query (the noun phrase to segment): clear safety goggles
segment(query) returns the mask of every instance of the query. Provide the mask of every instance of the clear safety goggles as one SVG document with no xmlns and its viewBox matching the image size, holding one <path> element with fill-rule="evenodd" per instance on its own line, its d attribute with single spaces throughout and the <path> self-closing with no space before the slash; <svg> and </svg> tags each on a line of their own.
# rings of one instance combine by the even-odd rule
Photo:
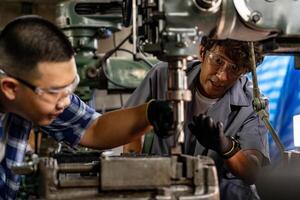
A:
<svg viewBox="0 0 300 200">
<path fill-rule="evenodd" d="M 230 76 L 234 78 L 239 76 L 245 71 L 244 68 L 240 67 L 239 67 L 235 64 L 229 61 L 224 57 L 223 56 L 213 52 L 209 51 L 208 50 L 206 54 L 209 60 L 209 61 L 213 67 L 217 70 L 224 70 L 224 67 L 227 66 L 226 70 L 225 70 Z"/>
<path fill-rule="evenodd" d="M 78 74 L 76 74 L 76 76 L 72 83 L 69 84 L 69 85 L 61 87 L 49 88 L 42 88 L 34 85 L 30 83 L 29 82 L 14 76 L 7 73 L 1 69 L 0 70 L 0 75 L 8 76 L 13 78 L 15 79 L 32 90 L 32 91 L 38 95 L 48 94 L 50 95 L 57 96 L 60 94 L 70 95 L 70 94 L 74 92 L 78 85 L 80 81 L 80 78 Z"/>
</svg>

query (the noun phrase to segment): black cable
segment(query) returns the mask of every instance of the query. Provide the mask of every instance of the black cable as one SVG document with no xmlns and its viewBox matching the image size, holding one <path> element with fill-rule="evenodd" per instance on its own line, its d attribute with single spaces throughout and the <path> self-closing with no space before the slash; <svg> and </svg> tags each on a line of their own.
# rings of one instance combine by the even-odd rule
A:
<svg viewBox="0 0 300 200">
<path fill-rule="evenodd" d="M 114 54 L 114 52 L 118 50 L 132 35 L 132 31 L 128 36 L 123 39 L 116 47 L 109 51 L 103 56 L 101 60 L 103 61 L 101 62 L 105 62 L 106 60 L 107 59 Z"/>
<path fill-rule="evenodd" d="M 109 51 L 102 57 L 100 62 L 103 69 L 103 72 L 108 81 L 115 85 L 116 86 L 126 89 L 133 89 L 132 87 L 126 86 L 123 85 L 116 82 L 110 78 L 106 70 L 107 69 L 106 60 L 110 57 L 117 51 L 119 50 L 127 52 L 133 55 L 137 60 L 141 60 L 147 64 L 151 69 L 153 66 L 150 62 L 143 58 L 136 58 L 133 52 L 130 51 L 126 49 L 120 48 L 132 35 L 132 31 L 131 29 L 131 33 L 127 36 L 115 47 L 111 50 Z"/>
<path fill-rule="evenodd" d="M 102 70 L 104 74 L 104 75 L 108 81 L 116 86 L 126 89 L 133 89 L 132 87 L 126 86 L 118 83 L 111 79 L 106 71 L 107 67 L 106 66 L 106 62 L 103 62 L 102 65 L 102 69 L 104 70 Z"/>
<path fill-rule="evenodd" d="M 141 42 L 137 47 L 139 51 L 143 56 L 147 57 L 146 53 L 140 48 L 141 44 Z"/>
<path fill-rule="evenodd" d="M 121 48 L 117 50 L 119 51 L 123 51 L 131 54 L 132 56 L 133 54 L 134 60 L 138 61 L 142 61 L 149 66 L 150 69 L 154 67 L 155 66 L 151 64 L 153 63 L 151 63 L 144 58 L 141 57 L 137 58 L 135 54 L 131 51 L 127 49 L 126 49 Z"/>
<path fill-rule="evenodd" d="M 140 41 L 139 45 L 137 45 L 138 50 L 141 56 L 142 55 L 143 57 L 147 57 L 147 55 L 140 47 L 142 44 Z M 136 58 L 136 57 L 134 58 L 138 60 L 139 59 L 140 59 L 145 62 L 149 67 L 150 65 L 150 68 L 153 68 L 155 66 L 152 64 L 144 58 Z"/>
<path fill-rule="evenodd" d="M 121 48 L 120 48 L 116 51 L 123 51 L 128 53 L 132 55 L 133 55 L 135 54 L 131 51 L 127 49 Z"/>
<path fill-rule="evenodd" d="M 107 67 L 106 62 L 103 62 L 102 65 L 103 72 L 105 77 L 106 77 L 108 81 L 117 86 L 125 89 L 133 89 L 132 87 L 120 84 L 111 79 L 108 74 L 106 70 L 107 70 Z M 147 64 L 150 68 L 150 70 L 153 66 L 150 62 L 145 59 L 141 58 L 138 58 Z M 130 50 L 120 48 L 119 50 L 118 48 L 118 50 L 127 52 L 133 55 L 134 55 L 133 52 L 129 51 Z"/>
<path fill-rule="evenodd" d="M 105 54 L 101 59 L 100 61 L 100 65 L 102 66 L 104 75 L 107 79 L 108 81 L 117 86 L 123 88 L 128 89 L 132 89 L 131 87 L 125 86 L 116 82 L 111 79 L 110 78 L 106 70 L 107 69 L 106 64 L 106 60 L 110 57 L 125 43 L 132 35 L 132 30 L 131 33 L 127 36 L 116 46 L 112 49 L 106 53 Z"/>
</svg>

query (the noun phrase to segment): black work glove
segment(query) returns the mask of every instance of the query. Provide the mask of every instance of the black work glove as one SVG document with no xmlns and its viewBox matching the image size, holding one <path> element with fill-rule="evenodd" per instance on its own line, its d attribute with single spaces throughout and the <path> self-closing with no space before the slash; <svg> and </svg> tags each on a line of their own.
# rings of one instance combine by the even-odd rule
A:
<svg viewBox="0 0 300 200">
<path fill-rule="evenodd" d="M 220 122 L 215 123 L 212 118 L 203 114 L 200 114 L 200 115 L 196 117 L 194 116 L 192 121 L 188 126 L 191 132 L 196 138 L 202 146 L 203 145 L 205 148 L 210 149 L 216 151 L 220 156 L 227 159 L 228 158 L 232 157 L 236 152 L 240 150 L 240 146 L 237 140 L 233 139 L 235 138 L 228 137 L 224 135 L 223 124 Z"/>
<path fill-rule="evenodd" d="M 171 102 L 170 101 L 152 100 L 148 103 L 147 113 L 148 121 L 150 122 L 154 129 L 154 131 L 158 137 L 164 138 L 168 137 L 173 134 L 172 133 L 171 131 L 174 117 L 173 114 L 173 106 Z"/>
</svg>

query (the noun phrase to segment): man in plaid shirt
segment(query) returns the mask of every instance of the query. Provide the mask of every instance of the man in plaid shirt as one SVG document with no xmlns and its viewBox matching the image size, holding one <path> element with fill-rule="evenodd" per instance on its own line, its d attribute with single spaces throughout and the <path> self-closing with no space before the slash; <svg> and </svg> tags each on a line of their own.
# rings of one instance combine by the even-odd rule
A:
<svg viewBox="0 0 300 200">
<path fill-rule="evenodd" d="M 15 199 L 19 186 L 20 177 L 12 172 L 11 167 L 23 161 L 29 133 L 34 123 L 40 125 L 42 130 L 59 141 L 63 141 L 72 146 L 79 144 L 90 148 L 107 149 L 125 144 L 138 137 L 151 127 L 152 123 L 161 124 L 156 119 L 166 119 L 165 114 L 173 111 L 167 102 L 156 101 L 127 109 L 120 110 L 108 113 L 101 116 L 83 102 L 76 96 L 72 94 L 79 82 L 72 46 L 62 32 L 53 24 L 37 16 L 26 16 L 17 18 L 6 25 L 0 35 L 0 111 L 1 115 L 0 122 L 0 199 Z"/>
</svg>

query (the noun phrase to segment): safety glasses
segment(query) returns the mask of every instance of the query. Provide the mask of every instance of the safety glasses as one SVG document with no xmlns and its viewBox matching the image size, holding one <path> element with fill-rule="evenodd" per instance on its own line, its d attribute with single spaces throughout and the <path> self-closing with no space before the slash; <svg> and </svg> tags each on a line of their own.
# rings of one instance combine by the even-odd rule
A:
<svg viewBox="0 0 300 200">
<path fill-rule="evenodd" d="M 240 67 L 239 67 L 235 64 L 229 61 L 224 57 L 223 56 L 213 52 L 209 51 L 206 52 L 206 57 L 207 57 L 210 63 L 215 69 L 216 70 L 224 70 L 225 66 L 226 68 L 225 72 L 226 71 L 228 75 L 234 78 L 239 76 L 245 71 L 244 68 Z"/>
<path fill-rule="evenodd" d="M 1 69 L 0 70 L 0 75 L 8 76 L 13 78 L 15 79 L 32 90 L 32 91 L 38 95 L 49 94 L 55 96 L 56 96 L 59 94 L 63 94 L 68 95 L 74 92 L 78 85 L 80 81 L 79 75 L 77 73 L 75 79 L 74 78 L 73 82 L 68 85 L 63 87 L 51 88 L 42 88 L 34 85 L 20 78 L 19 78 L 7 73 Z"/>
</svg>

